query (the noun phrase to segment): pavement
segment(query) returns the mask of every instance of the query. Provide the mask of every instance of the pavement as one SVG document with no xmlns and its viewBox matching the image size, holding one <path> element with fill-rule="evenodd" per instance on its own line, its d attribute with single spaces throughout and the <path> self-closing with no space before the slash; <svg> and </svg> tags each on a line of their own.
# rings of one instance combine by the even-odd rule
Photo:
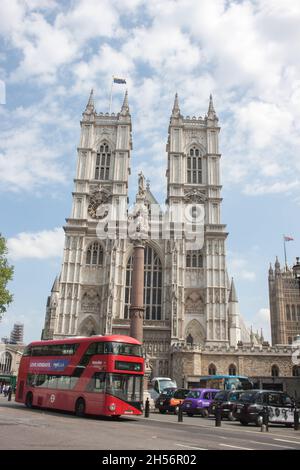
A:
<svg viewBox="0 0 300 470">
<path fill-rule="evenodd" d="M 97 417 L 90 417 L 80 418 L 68 413 L 50 410 L 36 409 L 28 409 L 23 405 L 0 396 L 0 449 L 15 450 L 29 449 L 82 450 L 175 450 L 179 452 L 195 450 L 277 450 L 300 449 L 300 432 L 280 425 L 273 425 L 269 427 L 269 432 L 261 432 L 259 428 L 250 425 L 246 427 L 242 426 L 237 422 L 222 421 L 222 427 L 215 427 L 215 422 L 213 418 L 189 417 L 184 415 L 183 422 L 178 422 L 178 417 L 173 414 L 150 413 L 150 417 L 123 417 L 116 419 Z"/>
</svg>

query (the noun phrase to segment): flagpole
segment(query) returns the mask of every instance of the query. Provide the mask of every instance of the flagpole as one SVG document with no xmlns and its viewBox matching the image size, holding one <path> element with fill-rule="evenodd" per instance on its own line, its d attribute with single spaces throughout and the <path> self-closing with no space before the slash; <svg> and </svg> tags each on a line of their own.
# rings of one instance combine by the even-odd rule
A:
<svg viewBox="0 0 300 470">
<path fill-rule="evenodd" d="M 285 265 L 286 271 L 287 269 L 287 261 L 286 246 L 285 235 L 283 235 L 284 249 Z"/>
<path fill-rule="evenodd" d="M 111 90 L 110 93 L 109 108 L 109 114 L 111 114 L 112 104 L 112 96 L 113 86 L 114 80 L 114 76 L 112 76 Z"/>
</svg>

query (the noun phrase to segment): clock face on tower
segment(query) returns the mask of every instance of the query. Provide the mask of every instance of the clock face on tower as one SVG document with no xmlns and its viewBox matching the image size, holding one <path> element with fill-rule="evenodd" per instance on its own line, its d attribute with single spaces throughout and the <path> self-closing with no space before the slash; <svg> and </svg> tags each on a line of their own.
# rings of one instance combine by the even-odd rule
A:
<svg viewBox="0 0 300 470">
<path fill-rule="evenodd" d="M 98 218 L 97 215 L 97 208 L 99 207 L 99 203 L 98 201 L 94 201 L 92 200 L 89 205 L 88 208 L 88 214 L 89 214 L 91 218 L 95 219 Z"/>
<path fill-rule="evenodd" d="M 91 200 L 89 205 L 88 208 L 88 213 L 92 219 L 102 219 L 106 217 L 109 211 L 108 210 L 108 206 L 105 204 L 100 204 L 102 203 L 96 200 Z"/>
</svg>

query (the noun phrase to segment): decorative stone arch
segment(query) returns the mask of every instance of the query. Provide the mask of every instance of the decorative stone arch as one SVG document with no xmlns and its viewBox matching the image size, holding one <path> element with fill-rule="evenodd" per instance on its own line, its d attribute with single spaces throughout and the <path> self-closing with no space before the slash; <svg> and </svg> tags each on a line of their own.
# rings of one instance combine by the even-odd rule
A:
<svg viewBox="0 0 300 470">
<path fill-rule="evenodd" d="M 153 249 L 155 251 L 159 258 L 163 269 L 164 269 L 165 259 L 165 257 L 164 252 L 159 244 L 151 240 L 147 240 L 146 242 L 146 246 L 147 245 Z M 126 251 L 125 254 L 124 258 L 125 260 L 125 265 L 127 268 L 127 265 L 131 256 L 133 255 L 133 246 L 129 246 Z"/>
<path fill-rule="evenodd" d="M 194 319 L 187 324 L 187 325 L 185 329 L 185 333 L 184 335 L 185 339 L 189 338 L 189 343 L 191 343 L 191 337 L 192 339 L 192 344 L 195 345 L 203 345 L 205 341 L 205 333 L 204 329 L 198 320 Z"/>
<path fill-rule="evenodd" d="M 185 299 L 185 309 L 186 313 L 191 313 L 204 314 L 205 308 L 205 304 L 203 298 L 203 296 L 199 293 L 199 289 L 195 289 L 187 293 Z"/>
<path fill-rule="evenodd" d="M 187 155 L 190 148 L 194 146 L 198 148 L 200 152 L 200 156 L 202 157 L 207 153 L 207 149 L 205 147 L 198 138 L 194 138 L 193 140 L 188 142 L 184 147 L 184 153 Z"/>
<path fill-rule="evenodd" d="M 93 152 L 97 153 L 99 150 L 101 145 L 103 145 L 107 144 L 110 148 L 112 152 L 115 151 L 116 147 L 116 143 L 112 140 L 110 136 L 105 134 L 98 137 L 95 142 L 93 148 Z"/>
<path fill-rule="evenodd" d="M 150 262 L 145 264 L 144 268 L 145 280 L 144 290 L 145 310 L 145 314 L 144 316 L 145 320 L 164 320 L 163 303 L 163 258 L 157 247 L 157 245 L 152 242 L 147 243 L 145 249 L 145 256 L 147 256 L 147 247 L 152 251 L 153 255 L 150 259 Z M 127 251 L 125 258 L 126 260 L 125 276 L 124 303 L 124 318 L 128 320 L 131 302 L 132 278 L 132 260 L 133 250 L 131 249 Z"/>
<path fill-rule="evenodd" d="M 82 292 L 81 301 L 81 312 L 84 314 L 99 314 L 101 310 L 101 300 L 99 291 L 96 288 L 92 287 L 85 290 Z"/>
<path fill-rule="evenodd" d="M 208 374 L 211 375 L 216 375 L 217 371 L 216 365 L 214 363 L 210 363 L 208 367 Z"/>
<path fill-rule="evenodd" d="M 95 240 L 90 240 L 86 243 L 84 251 L 84 264 L 87 265 L 93 265 L 102 266 L 104 263 L 104 259 L 105 249 L 103 245 L 99 240 L 100 239 L 93 239 Z M 96 258 L 95 257 L 94 253 L 92 253 L 96 250 L 97 251 Z"/>
<path fill-rule="evenodd" d="M 84 319 L 81 323 L 78 330 L 79 331 L 79 335 L 86 336 L 91 336 L 99 333 L 99 327 L 97 321 L 90 315 Z"/>
</svg>

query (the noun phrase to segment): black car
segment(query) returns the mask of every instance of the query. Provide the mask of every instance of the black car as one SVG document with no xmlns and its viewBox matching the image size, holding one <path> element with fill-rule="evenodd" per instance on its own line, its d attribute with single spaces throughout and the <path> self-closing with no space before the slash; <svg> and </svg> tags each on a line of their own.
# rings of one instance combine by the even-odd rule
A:
<svg viewBox="0 0 300 470">
<path fill-rule="evenodd" d="M 294 419 L 294 407 L 295 405 L 293 400 L 287 393 L 279 391 L 261 390 L 253 390 L 249 391 L 246 391 L 242 394 L 236 407 L 235 416 L 240 422 L 243 425 L 247 425 L 250 423 L 254 423 L 258 426 L 262 426 L 263 422 L 264 413 L 267 413 L 269 423 L 285 424 L 287 426 L 292 426 Z"/>
<path fill-rule="evenodd" d="M 155 408 L 157 408 L 160 413 L 171 412 L 177 413 L 181 404 L 191 390 L 187 389 L 174 389 L 170 388 L 166 389 L 160 394 L 155 403 Z"/>
<path fill-rule="evenodd" d="M 235 419 L 235 413 L 237 404 L 242 394 L 246 392 L 243 390 L 233 391 L 225 390 L 219 392 L 215 395 L 214 399 L 210 407 L 209 411 L 211 414 L 215 414 L 216 408 L 219 407 L 221 408 L 221 414 L 222 418 L 226 418 L 232 421 Z"/>
</svg>

